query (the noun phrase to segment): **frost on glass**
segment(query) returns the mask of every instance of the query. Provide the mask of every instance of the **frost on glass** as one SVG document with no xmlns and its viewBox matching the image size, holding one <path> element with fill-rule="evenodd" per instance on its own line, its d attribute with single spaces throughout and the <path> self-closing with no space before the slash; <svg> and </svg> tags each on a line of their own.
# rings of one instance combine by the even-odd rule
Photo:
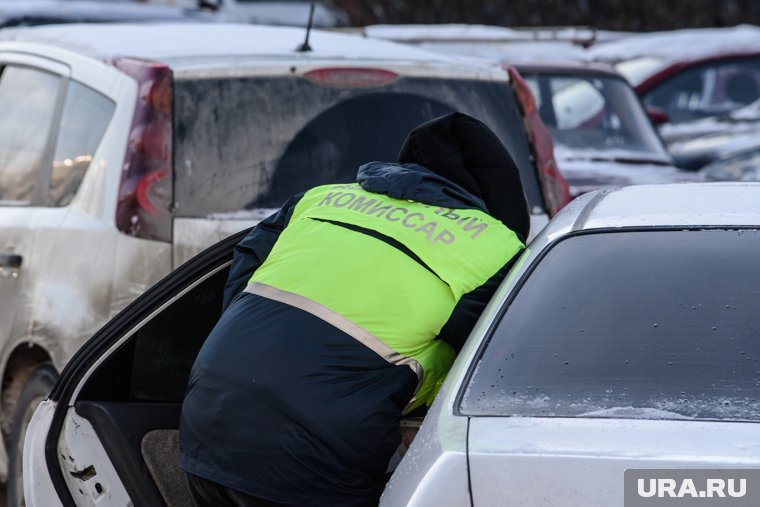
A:
<svg viewBox="0 0 760 507">
<path fill-rule="evenodd" d="M 297 76 L 188 80 L 176 80 L 174 91 L 175 125 L 175 214 L 181 217 L 197 217 L 262 208 L 277 208 L 291 196 L 317 185 L 355 181 L 357 167 L 369 161 L 396 161 L 401 144 L 410 130 L 425 121 L 455 111 L 461 111 L 482 120 L 494 130 L 513 155 L 523 177 L 526 195 L 531 205 L 543 206 L 537 180 L 521 119 L 511 90 L 506 83 L 455 79 L 403 78 L 382 87 L 345 89 L 318 85 Z"/>
<path fill-rule="evenodd" d="M 760 257 L 754 254 L 760 246 L 760 233 L 756 230 L 614 232 L 586 234 L 561 241 L 541 260 L 500 321 L 467 386 L 460 406 L 464 414 L 495 415 L 672 419 L 760 420 L 760 319 Z"/>
</svg>

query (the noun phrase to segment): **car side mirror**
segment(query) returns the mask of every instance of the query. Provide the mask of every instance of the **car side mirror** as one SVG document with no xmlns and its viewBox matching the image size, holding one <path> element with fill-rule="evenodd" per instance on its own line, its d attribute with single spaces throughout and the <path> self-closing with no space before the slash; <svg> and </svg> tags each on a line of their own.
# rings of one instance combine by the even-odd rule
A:
<svg viewBox="0 0 760 507">
<path fill-rule="evenodd" d="M 645 106 L 646 113 L 653 125 L 658 126 L 662 124 L 670 122 L 670 118 L 666 112 L 661 108 L 656 106 L 650 105 Z"/>
</svg>

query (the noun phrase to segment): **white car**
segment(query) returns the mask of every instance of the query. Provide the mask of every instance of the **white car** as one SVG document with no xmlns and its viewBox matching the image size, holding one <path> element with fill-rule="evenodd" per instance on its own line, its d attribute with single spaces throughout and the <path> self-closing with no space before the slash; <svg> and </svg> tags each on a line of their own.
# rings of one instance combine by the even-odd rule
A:
<svg viewBox="0 0 760 507">
<path fill-rule="evenodd" d="M 582 195 L 566 207 L 530 245 L 495 295 L 458 358 L 412 446 L 386 488 L 380 506 L 492 506 L 515 505 L 622 507 L 630 496 L 640 494 L 626 486 L 625 474 L 647 473 L 638 469 L 709 469 L 760 468 L 760 368 L 760 326 L 757 293 L 760 282 L 760 213 L 754 203 L 760 202 L 760 184 L 722 183 L 687 183 L 675 185 L 645 185 Z M 707 484 L 694 482 L 698 497 Z"/>
<path fill-rule="evenodd" d="M 258 221 L 291 196 L 318 184 L 354 181 L 358 165 L 373 160 L 395 160 L 404 136 L 419 123 L 457 110 L 479 118 L 491 126 L 517 160 L 537 231 L 564 202 L 551 188 L 558 181 L 538 172 L 554 163 L 534 156 L 533 142 L 541 139 L 525 128 L 513 83 L 503 68 L 462 64 L 421 50 L 342 34 L 313 31 L 308 53 L 296 50 L 304 43 L 305 30 L 264 26 L 184 23 L 140 25 L 68 25 L 3 30 L 0 34 L 0 269 L 0 410 L 4 440 L 0 438 L 0 480 L 8 476 L 10 505 L 21 501 L 21 450 L 26 422 L 69 358 L 100 327 L 152 284 L 207 246 Z"/>
<path fill-rule="evenodd" d="M 624 470 L 640 468 L 760 468 L 760 400 L 757 389 L 760 353 L 757 289 L 760 285 L 760 213 L 751 206 L 760 200 L 760 184 L 726 183 L 643 186 L 585 194 L 569 205 L 528 245 L 471 334 L 420 431 L 386 488 L 381 506 L 498 506 L 519 505 L 622 507 Z M 72 359 L 48 399 L 41 403 L 31 422 L 25 446 L 25 480 L 27 505 L 189 506 L 184 477 L 179 469 L 178 429 L 180 406 L 190 368 L 200 347 L 220 314 L 222 292 L 235 244 L 244 236 L 242 231 L 204 252 L 153 287 L 98 332 Z"/>
</svg>

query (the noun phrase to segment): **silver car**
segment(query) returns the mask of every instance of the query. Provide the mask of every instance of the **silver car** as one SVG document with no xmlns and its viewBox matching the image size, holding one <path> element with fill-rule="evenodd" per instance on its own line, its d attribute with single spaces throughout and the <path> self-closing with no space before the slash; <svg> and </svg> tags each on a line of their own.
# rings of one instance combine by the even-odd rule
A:
<svg viewBox="0 0 760 507">
<path fill-rule="evenodd" d="M 570 203 L 529 246 L 488 306 L 450 373 L 446 383 L 410 449 L 393 476 L 381 501 L 382 506 L 494 506 L 515 505 L 623 507 L 625 469 L 718 469 L 760 468 L 760 340 L 758 290 L 760 286 L 760 235 L 760 184 L 723 183 L 627 187 L 617 191 L 587 194 Z M 708 488 L 695 482 L 697 495 Z"/>
<path fill-rule="evenodd" d="M 709 468 L 760 467 L 760 399 L 758 392 L 760 350 L 757 290 L 760 285 L 760 212 L 752 208 L 760 199 L 760 184 L 688 184 L 644 186 L 586 194 L 572 202 L 531 242 L 477 324 L 410 449 L 399 464 L 380 503 L 386 506 L 448 506 L 531 505 L 622 507 L 625 468 Z M 73 357 L 48 398 L 39 405 L 26 435 L 24 469 L 27 505 L 189 505 L 185 483 L 178 466 L 178 422 L 187 376 L 200 346 L 217 319 L 233 248 L 245 231 L 214 246 L 169 275 L 114 318 Z"/>
</svg>

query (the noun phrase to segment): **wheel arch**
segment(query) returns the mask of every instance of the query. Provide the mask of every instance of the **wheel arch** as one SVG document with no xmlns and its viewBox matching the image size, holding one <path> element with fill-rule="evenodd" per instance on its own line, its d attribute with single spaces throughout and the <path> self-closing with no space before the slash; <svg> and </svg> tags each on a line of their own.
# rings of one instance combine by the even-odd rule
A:
<svg viewBox="0 0 760 507">
<path fill-rule="evenodd" d="M 53 365 L 53 359 L 49 350 L 34 341 L 25 341 L 16 345 L 11 352 L 5 362 L 0 393 L 0 421 L 2 429 L 3 439 L 6 449 L 11 430 L 11 422 L 16 403 L 23 388 L 31 373 L 39 366 L 46 363 Z"/>
</svg>

